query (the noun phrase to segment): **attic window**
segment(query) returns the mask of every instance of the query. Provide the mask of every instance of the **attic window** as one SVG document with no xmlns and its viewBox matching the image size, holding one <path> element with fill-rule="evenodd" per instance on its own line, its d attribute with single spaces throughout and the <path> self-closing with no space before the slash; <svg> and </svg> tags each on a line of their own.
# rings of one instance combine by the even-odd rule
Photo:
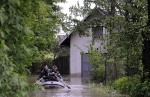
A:
<svg viewBox="0 0 150 97">
<path fill-rule="evenodd" d="M 93 34 L 93 38 L 101 38 L 99 37 L 103 35 L 103 26 L 95 26 L 97 27 L 93 27 L 92 30 Z"/>
</svg>

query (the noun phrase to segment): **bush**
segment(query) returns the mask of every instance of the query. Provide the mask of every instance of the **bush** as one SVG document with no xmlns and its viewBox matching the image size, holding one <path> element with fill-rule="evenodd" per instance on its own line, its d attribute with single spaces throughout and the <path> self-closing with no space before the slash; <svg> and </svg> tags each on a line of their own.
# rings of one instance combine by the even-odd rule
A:
<svg viewBox="0 0 150 97">
<path fill-rule="evenodd" d="M 96 93 L 100 93 L 101 95 L 117 95 L 116 92 L 111 86 L 103 85 L 103 84 L 95 84 L 95 83 L 90 84 L 92 90 L 94 90 Z M 116 96 L 115 96 L 116 97 Z M 118 97 L 118 96 L 117 96 Z"/>
<path fill-rule="evenodd" d="M 100 83 L 104 82 L 105 78 L 105 71 L 104 66 L 100 66 L 97 68 L 93 68 L 91 71 L 91 77 L 90 75 L 91 81 L 92 81 L 96 83 L 98 83 L 102 82 Z"/>
<path fill-rule="evenodd" d="M 148 81 L 143 82 L 145 83 L 139 83 L 135 85 L 136 86 L 132 88 L 130 93 L 131 97 L 150 97 L 150 82 Z"/>
<path fill-rule="evenodd" d="M 90 75 L 91 81 L 92 81 L 96 83 L 101 83 L 105 80 L 104 76 L 105 78 L 105 60 L 104 56 L 102 52 L 98 51 L 92 47 L 90 47 L 89 51 L 90 51 L 88 55 L 87 56 L 89 59 L 91 65 L 92 63 L 91 77 Z"/>
<path fill-rule="evenodd" d="M 130 94 L 130 92 L 135 86 L 136 85 L 139 83 L 140 83 L 140 81 L 138 77 L 124 77 L 117 79 L 113 84 L 114 89 L 115 89 L 119 92 L 123 94 Z"/>
</svg>

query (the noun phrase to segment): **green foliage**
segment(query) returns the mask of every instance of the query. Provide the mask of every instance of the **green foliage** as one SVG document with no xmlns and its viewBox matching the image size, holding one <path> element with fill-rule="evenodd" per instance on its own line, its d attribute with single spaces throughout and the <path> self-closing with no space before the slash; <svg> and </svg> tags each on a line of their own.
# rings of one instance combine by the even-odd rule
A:
<svg viewBox="0 0 150 97">
<path fill-rule="evenodd" d="M 128 76 L 137 74 L 140 72 L 139 69 L 141 65 L 142 44 L 142 33 L 144 33 L 146 29 L 146 16 L 145 18 L 146 13 L 146 9 L 142 9 L 145 7 L 146 3 L 146 1 L 141 1 L 137 2 L 136 0 L 134 1 L 120 1 L 122 9 L 120 9 L 120 15 L 116 15 L 113 17 L 107 19 L 107 26 L 109 27 L 110 33 L 110 39 L 108 42 L 108 50 L 111 56 L 111 57 L 117 65 L 124 65 L 125 67 L 126 75 Z M 122 11 L 125 11 L 123 15 L 122 12 Z M 119 2 L 118 0 L 117 4 Z"/>
<path fill-rule="evenodd" d="M 107 42 L 107 50 L 110 56 L 111 63 L 115 64 L 118 66 L 126 67 L 121 69 L 124 69 L 127 76 L 131 76 L 136 74 L 140 74 L 141 66 L 142 45 L 142 41 L 143 41 L 142 37 L 142 33 L 145 33 L 146 29 L 147 17 L 146 18 L 147 13 L 146 4 L 147 3 L 146 0 L 142 1 L 137 0 L 133 1 L 130 1 L 116 0 L 116 9 L 118 9 L 114 11 L 117 12 L 112 16 L 111 12 L 113 9 L 112 10 L 112 5 L 115 1 L 111 1 L 105 0 L 101 1 L 97 0 L 92 1 L 88 0 L 83 1 L 93 3 L 96 5 L 96 8 L 99 8 L 108 12 L 108 14 L 107 18 L 103 20 L 101 17 L 98 18 L 103 21 L 104 24 L 103 24 L 107 29 L 109 31 L 109 35 L 105 36 L 108 37 L 103 39 Z"/>
<path fill-rule="evenodd" d="M 124 70 L 126 76 L 131 76 L 138 75 L 142 73 L 143 73 L 142 59 L 143 41 L 144 35 L 146 35 L 146 39 L 149 39 L 149 35 L 147 33 L 147 27 L 148 17 L 147 10 L 148 12 L 147 5 L 147 0 L 91 0 L 84 0 L 84 7 L 85 9 L 92 4 L 95 4 L 96 8 L 98 8 L 108 13 L 106 19 L 99 17 L 99 18 L 97 22 L 101 22 L 101 20 L 103 20 L 103 24 L 105 28 L 107 28 L 109 35 L 106 35 L 107 38 L 103 39 L 107 42 L 107 52 L 108 52 L 110 56 L 110 60 L 109 61 Z M 124 78 L 119 79 L 115 82 L 116 86 L 114 85 L 115 88 L 122 93 L 130 93 L 130 92 L 134 85 L 134 83 L 136 84 L 140 83 L 138 78 L 122 77 Z M 141 83 L 139 86 L 140 87 L 139 89 L 137 86 L 137 91 L 134 92 L 134 95 L 141 93 L 141 94 L 138 95 L 142 95 L 142 93 L 146 93 L 146 97 L 150 96 L 147 94 L 149 89 Z M 143 92 L 140 88 L 143 87 L 146 87 Z M 98 59 L 101 60 L 101 57 Z M 83 12 L 81 13 L 86 13 L 84 12 Z M 98 57 L 95 63 L 97 61 Z M 133 81 L 130 80 L 132 79 Z"/>
<path fill-rule="evenodd" d="M 91 70 L 90 77 L 91 81 L 95 82 L 96 83 L 104 82 L 105 78 L 105 71 L 104 66 L 102 66 L 104 67 L 100 66 L 96 68 L 94 68 Z"/>
<path fill-rule="evenodd" d="M 58 40 L 54 40 L 53 39 L 52 44 L 50 47 L 51 52 L 53 53 L 54 59 L 59 58 L 57 57 L 68 56 L 69 54 L 69 47 L 62 47 L 62 49 L 59 45 L 58 47 L 59 41 Z"/>
<path fill-rule="evenodd" d="M 89 48 L 90 53 L 89 51 L 89 54 L 86 56 L 90 59 L 90 63 L 93 64 L 94 67 L 96 67 L 100 65 L 104 65 L 105 59 L 102 53 L 103 52 L 101 52 L 97 50 L 91 46 Z"/>
<path fill-rule="evenodd" d="M 150 95 L 150 91 L 149 93 L 150 89 L 150 82 L 148 81 L 144 81 L 146 82 L 141 83 L 138 77 L 123 77 L 121 78 L 120 78 L 113 83 L 113 88 L 119 92 L 123 94 L 128 94 L 132 97 L 149 97 Z"/>
<path fill-rule="evenodd" d="M 90 76 L 92 81 L 96 82 L 97 83 L 103 82 L 104 80 L 104 76 L 105 78 L 104 74 L 105 76 L 105 67 L 104 63 L 105 65 L 104 61 L 105 63 L 104 59 L 105 60 L 101 52 L 100 52 L 96 50 L 92 47 L 90 47 L 90 51 L 88 55 L 86 56 L 89 58 L 90 62 L 92 65 L 91 76 Z"/>
<path fill-rule="evenodd" d="M 25 96 L 27 92 L 32 90 L 33 88 L 30 87 L 30 84 L 27 83 L 27 80 L 26 75 L 29 73 L 27 69 L 25 68 L 29 65 L 31 65 L 32 59 L 31 59 L 33 52 L 32 53 L 31 40 L 32 40 L 31 37 L 33 36 L 33 32 L 30 30 L 28 25 L 29 21 L 27 18 L 28 9 L 30 9 L 30 8 L 26 6 L 30 3 L 23 4 L 27 1 L 13 0 L 9 0 L 4 2 L 3 6 L 1 6 L 0 11 L 0 16 L 1 20 L 0 25 L 0 33 L 1 31 L 0 40 L 0 69 L 1 67 L 0 72 L 1 73 L 0 80 L 1 85 L 0 86 L 0 97 L 7 97 L 11 95 L 11 97 L 21 97 Z"/>
<path fill-rule="evenodd" d="M 12 97 L 25 97 L 26 94 L 34 89 L 32 85 L 28 83 L 27 76 L 29 74 L 29 70 L 26 67 L 31 66 L 32 62 L 34 62 L 38 60 L 43 56 L 41 52 L 49 51 L 48 50 L 48 46 L 51 45 L 51 42 L 54 38 L 54 34 L 56 31 L 58 20 L 56 16 L 56 13 L 54 13 L 52 8 L 51 5 L 46 4 L 43 0 L 1 0 L 0 3 L 0 75 L 1 73 L 0 80 L 0 97 Z"/>
<path fill-rule="evenodd" d="M 131 1 L 129 0 L 124 1 L 122 0 L 112 0 L 114 1 L 104 0 L 101 1 L 97 0 L 84 0 L 84 5 L 82 9 L 83 9 L 82 11 L 77 11 L 79 10 L 75 8 L 74 10 L 76 10 L 75 12 L 77 15 L 77 12 L 81 13 L 85 13 L 85 11 L 84 9 L 87 9 L 88 7 L 87 13 L 92 13 L 89 11 L 93 10 L 89 7 L 92 3 L 93 4 L 96 6 L 95 8 L 105 11 L 107 14 L 107 18 L 99 17 L 97 20 L 97 22 L 103 22 L 104 27 L 109 31 L 109 35 L 105 36 L 108 37 L 103 39 L 107 42 L 107 47 L 106 47 L 110 56 L 111 61 L 112 63 L 117 65 L 118 66 L 125 66 L 125 74 L 128 76 L 138 74 L 142 71 L 140 71 L 141 65 L 142 45 L 142 40 L 143 42 L 142 35 L 142 34 L 146 32 L 147 14 L 147 10 L 146 5 L 147 7 L 147 1 L 145 0 L 144 1 L 138 0 Z M 113 3 L 115 7 L 113 10 Z M 115 12 L 112 16 L 112 13 L 111 12 Z"/>
<path fill-rule="evenodd" d="M 135 86 L 136 85 L 140 83 L 140 82 L 139 78 L 135 77 L 124 77 L 117 79 L 113 84 L 114 89 L 115 89 L 119 92 L 123 94 L 130 94 L 130 92 Z"/>
<path fill-rule="evenodd" d="M 145 83 L 140 83 L 133 85 L 135 86 L 131 89 L 130 93 L 131 97 L 149 97 L 150 95 L 150 82 L 148 81 L 143 82 Z M 137 93 L 137 91 L 138 91 L 138 92 Z"/>
<path fill-rule="evenodd" d="M 52 8 L 53 5 L 51 5 L 51 6 L 42 1 L 38 2 L 37 3 L 39 7 L 40 8 L 35 9 L 33 13 L 33 16 L 31 24 L 32 30 L 34 31 L 34 35 L 35 34 L 33 38 L 34 38 L 33 44 L 36 46 L 39 52 L 39 54 L 37 58 L 37 60 L 42 60 L 40 59 L 44 60 L 44 55 L 48 55 L 46 54 L 50 53 L 50 47 L 53 43 L 53 40 L 55 40 L 55 35 L 57 31 L 58 19 L 57 13 L 54 12 Z"/>
<path fill-rule="evenodd" d="M 103 94 L 106 95 L 112 95 L 116 97 L 118 97 L 116 93 L 116 90 L 112 89 L 114 88 L 110 86 L 106 86 L 102 84 L 97 84 L 93 83 L 89 85 L 92 87 L 92 91 L 93 90 L 97 93 Z"/>
</svg>

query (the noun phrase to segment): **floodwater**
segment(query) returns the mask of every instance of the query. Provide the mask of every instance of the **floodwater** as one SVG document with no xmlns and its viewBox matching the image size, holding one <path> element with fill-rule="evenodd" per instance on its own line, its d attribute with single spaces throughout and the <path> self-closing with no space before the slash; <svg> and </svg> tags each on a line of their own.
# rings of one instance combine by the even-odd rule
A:
<svg viewBox="0 0 150 97">
<path fill-rule="evenodd" d="M 90 90 L 90 86 L 85 82 L 81 80 L 81 77 L 73 77 L 65 76 L 67 77 L 63 77 L 65 83 L 70 87 L 72 88 L 70 89 L 66 88 L 68 87 L 64 88 L 46 88 L 45 91 L 35 91 L 28 97 L 116 97 L 114 96 L 106 96 L 95 93 L 91 88 Z M 30 76 L 30 81 L 33 82 L 35 82 L 35 79 L 38 77 L 36 76 L 32 76 L 31 78 Z"/>
</svg>

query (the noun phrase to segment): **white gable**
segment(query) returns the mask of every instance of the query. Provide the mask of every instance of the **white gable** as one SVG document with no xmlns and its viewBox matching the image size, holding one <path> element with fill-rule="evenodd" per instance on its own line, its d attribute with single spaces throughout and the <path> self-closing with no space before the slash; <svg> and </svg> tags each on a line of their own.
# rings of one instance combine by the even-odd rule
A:
<svg viewBox="0 0 150 97">
<path fill-rule="evenodd" d="M 92 45 L 92 37 L 91 35 L 86 37 L 87 36 L 84 36 L 80 37 L 78 33 L 72 33 L 70 40 L 70 73 L 73 74 L 81 74 L 81 52 L 83 51 L 84 53 L 88 53 L 88 48 L 90 45 L 91 43 Z M 103 47 L 101 47 L 102 42 L 99 40 L 97 40 L 96 42 L 95 40 L 94 47 L 95 48 L 98 50 L 102 50 Z"/>
</svg>

